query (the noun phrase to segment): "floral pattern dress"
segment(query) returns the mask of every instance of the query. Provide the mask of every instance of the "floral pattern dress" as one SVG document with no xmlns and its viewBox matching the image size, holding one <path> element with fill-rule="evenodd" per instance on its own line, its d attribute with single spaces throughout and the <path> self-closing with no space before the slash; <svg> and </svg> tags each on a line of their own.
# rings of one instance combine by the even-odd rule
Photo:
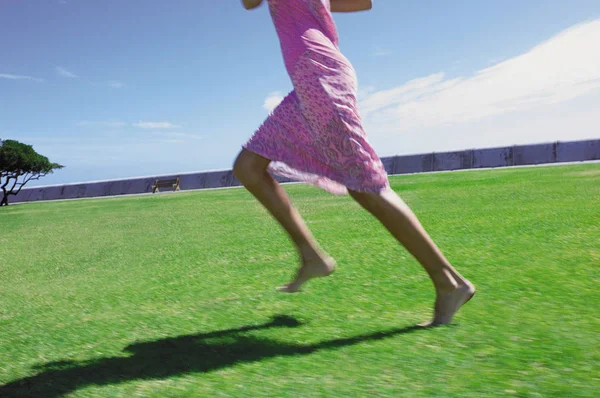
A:
<svg viewBox="0 0 600 398">
<path fill-rule="evenodd" d="M 310 183 L 335 194 L 346 194 L 348 189 L 361 192 L 379 192 L 389 187 L 387 175 L 380 159 L 367 140 L 358 110 L 356 74 L 351 64 L 339 50 L 337 30 L 331 15 L 329 0 L 268 0 L 269 9 L 280 41 L 285 65 L 294 88 L 274 110 L 243 147 L 270 160 L 269 171 L 274 174 Z"/>
</svg>

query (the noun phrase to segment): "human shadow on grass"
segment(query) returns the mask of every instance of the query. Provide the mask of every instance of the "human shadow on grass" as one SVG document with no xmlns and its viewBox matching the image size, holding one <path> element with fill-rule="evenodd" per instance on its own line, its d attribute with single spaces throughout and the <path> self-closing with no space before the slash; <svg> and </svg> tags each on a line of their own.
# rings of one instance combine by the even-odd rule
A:
<svg viewBox="0 0 600 398">
<path fill-rule="evenodd" d="M 293 317 L 279 315 L 273 317 L 270 321 L 260 325 L 243 327 L 203 334 L 185 335 L 138 343 L 127 346 L 124 351 L 133 355 L 126 357 L 114 357 L 94 359 L 85 361 L 60 361 L 48 363 L 40 366 L 42 372 L 36 375 L 17 380 L 0 387 L 0 397 L 40 397 L 49 398 L 61 396 L 90 385 L 107 385 L 136 380 L 164 379 L 191 373 L 204 373 L 232 366 L 239 363 L 253 362 L 280 356 L 306 355 L 321 350 L 333 349 L 356 344 L 367 341 L 378 340 L 423 329 L 415 326 L 394 329 L 351 337 L 324 341 L 319 343 L 306 345 L 289 343 L 251 336 L 245 336 L 241 333 L 277 327 L 297 327 L 303 325 Z"/>
</svg>

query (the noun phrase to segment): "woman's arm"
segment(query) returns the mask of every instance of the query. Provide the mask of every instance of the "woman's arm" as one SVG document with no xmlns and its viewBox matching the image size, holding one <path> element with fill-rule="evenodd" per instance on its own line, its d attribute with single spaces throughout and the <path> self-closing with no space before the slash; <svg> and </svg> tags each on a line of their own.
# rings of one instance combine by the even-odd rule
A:
<svg viewBox="0 0 600 398">
<path fill-rule="evenodd" d="M 352 12 L 359 11 L 368 10 L 372 8 L 372 0 L 330 0 L 331 4 L 331 12 Z"/>
<path fill-rule="evenodd" d="M 264 0 L 242 0 L 243 6 L 248 10 L 258 7 L 262 2 Z"/>
</svg>

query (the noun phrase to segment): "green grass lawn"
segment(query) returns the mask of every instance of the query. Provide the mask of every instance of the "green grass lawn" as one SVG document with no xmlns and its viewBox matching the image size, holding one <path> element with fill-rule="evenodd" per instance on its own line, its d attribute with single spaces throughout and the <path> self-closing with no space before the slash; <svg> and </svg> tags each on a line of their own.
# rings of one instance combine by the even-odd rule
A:
<svg viewBox="0 0 600 398">
<path fill-rule="evenodd" d="M 515 396 L 597 397 L 600 390 L 600 271 L 600 163 L 569 166 L 538 167 L 390 177 L 392 186 L 409 204 L 450 261 L 478 287 L 478 294 L 461 310 L 451 326 L 422 330 L 410 326 L 430 318 L 434 294 L 431 283 L 416 261 L 367 213 L 346 196 L 334 196 L 306 185 L 287 185 L 290 195 L 323 247 L 337 259 L 340 269 L 331 277 L 310 282 L 303 293 L 288 296 L 274 289 L 291 278 L 296 267 L 296 255 L 286 235 L 244 189 L 233 189 L 18 205 L 0 209 L 0 396 L 154 397 L 285 396 L 435 396 L 452 397 Z"/>
</svg>

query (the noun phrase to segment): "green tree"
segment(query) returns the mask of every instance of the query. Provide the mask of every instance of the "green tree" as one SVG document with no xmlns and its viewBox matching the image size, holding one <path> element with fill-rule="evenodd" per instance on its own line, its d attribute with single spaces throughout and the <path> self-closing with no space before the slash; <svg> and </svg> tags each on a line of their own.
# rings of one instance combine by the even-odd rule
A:
<svg viewBox="0 0 600 398">
<path fill-rule="evenodd" d="M 24 144 L 14 140 L 0 140 L 0 187 L 3 193 L 3 197 L 0 202 L 0 206 L 4 206 L 8 205 L 8 199 L 9 195 L 17 195 L 21 190 L 25 184 L 32 180 L 37 180 L 42 177 L 53 172 L 56 169 L 60 169 L 65 167 L 59 164 L 50 162 L 47 157 L 42 156 L 35 151 L 32 146 Z"/>
</svg>

